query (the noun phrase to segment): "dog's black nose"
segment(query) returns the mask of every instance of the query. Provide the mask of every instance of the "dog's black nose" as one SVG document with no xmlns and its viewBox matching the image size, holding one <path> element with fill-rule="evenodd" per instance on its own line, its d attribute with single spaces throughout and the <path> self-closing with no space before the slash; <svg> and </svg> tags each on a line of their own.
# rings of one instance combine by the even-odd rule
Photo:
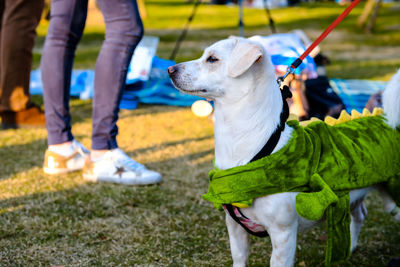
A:
<svg viewBox="0 0 400 267">
<path fill-rule="evenodd" d="M 174 66 L 172 66 L 168 67 L 168 71 L 169 75 L 171 75 L 177 72 L 178 69 L 177 68 L 175 64 Z"/>
</svg>

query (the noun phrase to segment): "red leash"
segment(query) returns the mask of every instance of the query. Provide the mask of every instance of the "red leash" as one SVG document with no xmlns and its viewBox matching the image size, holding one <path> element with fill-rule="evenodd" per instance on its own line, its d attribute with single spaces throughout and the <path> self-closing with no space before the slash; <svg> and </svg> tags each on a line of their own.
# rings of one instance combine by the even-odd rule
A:
<svg viewBox="0 0 400 267">
<path fill-rule="evenodd" d="M 286 72 L 284 76 L 277 79 L 279 85 L 280 85 L 288 75 L 294 73 L 295 70 L 309 54 L 323 39 L 325 39 L 328 34 L 346 17 L 351 11 L 361 0 L 354 0 L 343 12 L 322 34 L 310 45 L 302 55 L 298 58 L 288 67 Z"/>
</svg>

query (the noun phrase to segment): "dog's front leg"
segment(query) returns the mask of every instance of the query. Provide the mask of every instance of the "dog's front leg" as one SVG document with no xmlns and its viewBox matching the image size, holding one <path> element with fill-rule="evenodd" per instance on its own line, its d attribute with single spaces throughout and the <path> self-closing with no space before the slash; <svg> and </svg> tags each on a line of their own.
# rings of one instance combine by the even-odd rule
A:
<svg viewBox="0 0 400 267">
<path fill-rule="evenodd" d="M 249 234 L 237 223 L 233 220 L 229 214 L 226 214 L 226 224 L 228 229 L 230 244 L 231 251 L 233 262 L 233 267 L 239 267 L 246 266 L 248 261 L 249 249 Z"/>
<path fill-rule="evenodd" d="M 297 241 L 297 223 L 286 226 L 278 224 L 274 225 L 269 228 L 269 233 L 271 238 L 272 248 L 272 254 L 270 262 L 270 267 L 290 267 L 294 265 L 294 261 Z"/>
</svg>

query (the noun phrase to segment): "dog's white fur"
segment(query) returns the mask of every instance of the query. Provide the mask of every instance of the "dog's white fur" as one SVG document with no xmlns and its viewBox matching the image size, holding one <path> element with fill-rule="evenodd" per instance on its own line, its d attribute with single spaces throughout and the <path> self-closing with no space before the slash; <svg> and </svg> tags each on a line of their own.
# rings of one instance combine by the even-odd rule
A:
<svg viewBox="0 0 400 267">
<path fill-rule="evenodd" d="M 279 87 L 277 85 L 273 66 L 262 46 L 247 39 L 239 38 L 231 38 L 218 42 L 207 48 L 201 58 L 170 67 L 169 72 L 174 85 L 181 91 L 214 100 L 215 108 L 215 163 L 218 168 L 225 169 L 248 163 L 267 141 L 279 123 L 283 103 Z M 268 230 L 271 240 L 273 250 L 269 266 L 293 266 L 295 256 L 297 231 L 309 228 L 318 223 L 301 218 L 296 212 L 295 206 L 297 193 L 279 193 L 255 199 L 251 208 L 241 209 L 245 216 L 253 221 L 264 226 Z M 246 266 L 249 253 L 248 233 L 227 214 L 226 221 L 228 229 L 233 262 L 233 266 Z M 395 127 L 400 126 L 400 70 L 388 85 L 383 96 L 384 109 L 390 126 Z M 353 208 L 351 212 L 351 250 L 356 247 L 359 232 L 366 214 L 366 209 L 362 202 L 369 190 L 369 188 L 350 191 L 350 199 Z M 282 148 L 290 139 L 293 129 L 287 126 L 282 134 L 274 152 Z M 385 211 L 391 212 L 396 206 L 388 194 L 380 190 L 385 206 Z"/>
</svg>

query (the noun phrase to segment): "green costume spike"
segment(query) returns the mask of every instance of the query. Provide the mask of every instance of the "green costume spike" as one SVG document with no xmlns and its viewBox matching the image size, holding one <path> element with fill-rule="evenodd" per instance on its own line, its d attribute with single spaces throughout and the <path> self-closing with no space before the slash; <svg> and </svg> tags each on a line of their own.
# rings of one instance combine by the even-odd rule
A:
<svg viewBox="0 0 400 267">
<path fill-rule="evenodd" d="M 335 124 L 331 126 L 321 121 L 313 121 L 305 127 L 300 126 L 297 121 L 289 121 L 288 125 L 294 128 L 292 136 L 288 143 L 281 149 L 275 153 L 246 165 L 224 170 L 211 170 L 209 176 L 209 191 L 202 197 L 212 202 L 218 209 L 223 204 L 229 204 L 236 203 L 242 207 L 251 205 L 252 199 L 282 192 L 300 192 L 296 199 L 296 209 L 299 215 L 310 220 L 319 220 L 326 214 L 327 232 L 326 265 L 346 261 L 350 255 L 350 214 L 349 191 L 381 183 L 385 185 L 398 206 L 400 205 L 400 130 L 394 130 L 385 124 L 383 116 L 373 116 L 369 116 Z"/>
</svg>

